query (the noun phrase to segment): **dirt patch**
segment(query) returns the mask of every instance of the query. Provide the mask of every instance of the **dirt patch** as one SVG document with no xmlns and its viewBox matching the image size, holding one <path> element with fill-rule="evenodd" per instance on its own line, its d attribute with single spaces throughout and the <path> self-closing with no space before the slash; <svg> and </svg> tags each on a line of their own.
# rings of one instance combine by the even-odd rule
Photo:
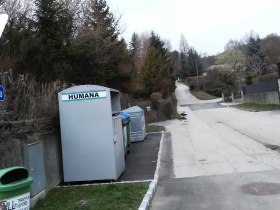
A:
<svg viewBox="0 0 280 210">
<path fill-rule="evenodd" d="M 266 144 L 263 145 L 270 149 L 275 151 L 280 152 L 280 146 L 276 145 Z"/>
<path fill-rule="evenodd" d="M 244 193 L 248 194 L 261 196 L 264 195 L 271 195 L 280 194 L 280 184 L 276 183 L 266 182 L 254 182 L 256 183 L 251 183 L 241 186 L 241 191 Z"/>
</svg>

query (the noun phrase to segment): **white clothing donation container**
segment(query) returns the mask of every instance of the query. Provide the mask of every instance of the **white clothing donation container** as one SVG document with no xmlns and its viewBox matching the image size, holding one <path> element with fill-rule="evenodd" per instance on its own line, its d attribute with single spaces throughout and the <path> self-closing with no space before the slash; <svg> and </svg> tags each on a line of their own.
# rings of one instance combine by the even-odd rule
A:
<svg viewBox="0 0 280 210">
<path fill-rule="evenodd" d="M 125 168 L 124 150 L 122 128 L 122 121 L 120 115 L 121 108 L 120 103 L 120 95 L 119 91 L 101 86 L 91 85 L 81 85 L 72 87 L 59 92 L 58 96 L 59 100 L 59 105 L 62 148 L 63 166 L 64 182 L 100 180 L 117 180 Z"/>
</svg>

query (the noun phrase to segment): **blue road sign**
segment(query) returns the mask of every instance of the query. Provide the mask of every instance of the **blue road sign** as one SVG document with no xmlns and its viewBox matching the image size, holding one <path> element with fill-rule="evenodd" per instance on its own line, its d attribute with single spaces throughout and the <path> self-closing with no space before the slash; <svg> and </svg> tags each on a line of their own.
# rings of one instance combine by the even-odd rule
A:
<svg viewBox="0 0 280 210">
<path fill-rule="evenodd" d="M 0 87 L 0 102 L 6 101 L 5 100 L 5 91 L 3 86 L 1 84 Z"/>
</svg>

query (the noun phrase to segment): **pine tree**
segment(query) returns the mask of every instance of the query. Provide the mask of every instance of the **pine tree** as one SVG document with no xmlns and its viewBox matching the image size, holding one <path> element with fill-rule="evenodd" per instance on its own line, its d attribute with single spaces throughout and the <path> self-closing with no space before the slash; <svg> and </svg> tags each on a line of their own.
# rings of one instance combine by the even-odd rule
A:
<svg viewBox="0 0 280 210">
<path fill-rule="evenodd" d="M 68 11 L 66 5 L 60 3 L 56 0 L 37 0 L 35 1 L 37 8 L 36 13 L 35 13 L 37 21 L 36 22 L 37 30 L 38 34 L 37 35 L 41 40 L 43 44 L 50 45 L 54 45 L 60 48 L 65 45 L 69 44 L 71 37 L 73 29 L 73 18 L 71 15 L 70 11 Z"/>
<path fill-rule="evenodd" d="M 142 53 L 142 44 L 137 33 L 133 33 L 131 39 L 129 46 L 129 53 L 132 59 L 133 65 L 134 72 L 135 71 L 139 73 L 141 67 Z"/>
<path fill-rule="evenodd" d="M 188 69 L 187 62 L 187 58 L 188 58 L 186 54 L 182 52 L 180 54 L 180 62 L 181 66 L 180 77 L 183 79 L 187 78 L 189 75 L 188 71 L 187 67 Z"/>
<path fill-rule="evenodd" d="M 35 12 L 36 20 L 36 37 L 38 40 L 40 45 L 38 50 L 39 50 L 37 58 L 38 66 L 38 70 L 41 71 L 36 74 L 43 80 L 52 80 L 57 78 L 59 73 L 59 68 L 65 59 L 65 56 L 70 45 L 72 36 L 73 28 L 73 16 L 67 9 L 66 5 L 55 0 L 36 0 L 35 3 L 37 8 Z"/>
<path fill-rule="evenodd" d="M 171 64 L 167 56 L 166 49 L 163 47 L 164 43 L 160 40 L 159 36 L 156 35 L 152 32 L 150 40 L 150 45 L 149 45 L 142 69 L 143 73 L 143 81 L 145 85 L 146 91 L 145 90 L 146 95 L 150 95 L 153 92 L 161 92 L 164 97 L 168 95 L 173 91 L 175 86 L 174 79 L 172 76 L 172 71 Z"/>
<path fill-rule="evenodd" d="M 180 57 L 180 53 L 178 51 L 174 51 L 170 53 L 169 54 L 169 59 L 171 63 L 172 67 L 172 74 L 175 79 L 176 79 L 181 76 L 180 75 L 180 74 L 182 70 L 181 60 Z"/>
<path fill-rule="evenodd" d="M 87 11 L 86 9 L 84 20 L 85 18 L 85 26 L 89 29 L 93 31 L 96 38 L 102 38 L 109 39 L 112 41 L 118 40 L 117 39 L 120 33 L 119 30 L 119 22 L 115 17 L 110 11 L 110 7 L 107 4 L 106 0 L 93 0 L 88 2 L 87 7 Z"/>
<path fill-rule="evenodd" d="M 247 39 L 247 42 L 245 48 L 246 62 L 246 69 L 248 76 L 257 76 L 262 75 L 268 73 L 269 67 L 269 61 L 268 57 L 265 53 L 261 46 L 261 41 L 258 35 L 255 35 L 251 33 Z"/>
<path fill-rule="evenodd" d="M 126 44 L 124 40 L 119 40 L 118 37 L 120 33 L 119 30 L 118 21 L 110 11 L 110 9 L 105 0 L 95 0 L 87 2 L 87 8 L 84 15 L 85 20 L 82 28 L 77 38 L 77 47 L 86 54 L 85 57 L 90 58 L 88 69 L 84 69 L 82 74 L 87 75 L 82 77 L 85 78 L 84 82 L 92 83 L 117 88 L 122 88 L 124 87 L 123 83 L 129 79 L 128 74 L 129 70 L 126 65 L 129 61 L 129 56 L 126 48 Z"/>
<path fill-rule="evenodd" d="M 187 67 L 186 67 L 188 74 L 188 76 L 192 77 L 195 76 L 201 75 L 202 68 L 202 64 L 201 64 L 199 55 L 198 54 L 194 48 L 190 48 L 188 51 L 187 62 Z"/>
</svg>

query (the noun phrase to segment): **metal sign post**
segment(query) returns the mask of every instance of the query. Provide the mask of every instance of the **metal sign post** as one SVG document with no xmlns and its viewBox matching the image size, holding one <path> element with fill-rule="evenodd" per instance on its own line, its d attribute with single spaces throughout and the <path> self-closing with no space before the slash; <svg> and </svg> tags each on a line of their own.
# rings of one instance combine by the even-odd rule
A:
<svg viewBox="0 0 280 210">
<path fill-rule="evenodd" d="M 6 24 L 8 20 L 8 15 L 6 14 L 0 14 L 0 38 L 2 34 Z M 5 100 L 5 91 L 3 86 L 1 84 L 0 87 L 0 102 L 6 101 Z"/>
</svg>

